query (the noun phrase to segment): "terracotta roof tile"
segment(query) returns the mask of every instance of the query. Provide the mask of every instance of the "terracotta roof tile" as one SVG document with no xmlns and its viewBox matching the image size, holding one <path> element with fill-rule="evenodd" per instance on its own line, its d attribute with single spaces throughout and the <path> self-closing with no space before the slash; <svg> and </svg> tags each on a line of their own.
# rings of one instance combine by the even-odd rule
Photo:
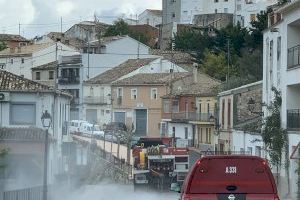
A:
<svg viewBox="0 0 300 200">
<path fill-rule="evenodd" d="M 116 67 L 113 68 L 89 80 L 84 83 L 91 84 L 106 84 L 111 83 L 114 81 L 115 81 L 125 75 L 138 69 L 143 66 L 150 64 L 153 61 L 157 59 L 158 58 L 147 58 L 143 59 L 130 59 Z"/>
<path fill-rule="evenodd" d="M 52 43 L 45 43 L 43 44 L 35 44 L 24 46 L 23 46 L 19 49 L 17 48 L 12 52 L 10 48 L 6 48 L 5 50 L 1 51 L 0 52 L 0 57 L 12 56 L 29 55 L 33 55 L 31 54 L 40 50 L 48 47 L 54 44 Z"/>
<path fill-rule="evenodd" d="M 33 70 L 54 70 L 56 67 L 58 63 L 59 62 L 55 61 L 53 62 L 52 62 L 42 65 L 31 68 Z"/>
</svg>

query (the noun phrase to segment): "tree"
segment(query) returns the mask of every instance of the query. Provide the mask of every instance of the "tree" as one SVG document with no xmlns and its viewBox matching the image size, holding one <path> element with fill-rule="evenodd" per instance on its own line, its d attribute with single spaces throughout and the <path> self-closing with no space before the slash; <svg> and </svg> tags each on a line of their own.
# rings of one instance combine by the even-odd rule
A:
<svg viewBox="0 0 300 200">
<path fill-rule="evenodd" d="M 1 51 L 7 48 L 6 44 L 2 41 L 0 41 L 0 51 Z"/>
<path fill-rule="evenodd" d="M 227 63 L 226 54 L 223 52 L 222 52 L 218 54 L 212 53 L 207 48 L 204 52 L 204 56 L 202 64 L 200 66 L 203 71 L 207 74 L 217 79 L 224 81 L 226 80 L 227 70 Z"/>
<path fill-rule="evenodd" d="M 240 77 L 243 79 L 249 80 L 249 82 L 253 82 L 257 81 L 262 80 L 263 76 L 263 54 L 261 50 L 259 49 L 255 49 L 254 51 L 250 51 L 247 49 L 243 49 L 242 52 L 242 56 L 238 58 L 237 62 L 237 66 L 239 71 Z"/>
<path fill-rule="evenodd" d="M 3 170 L 5 167 L 6 166 L 4 162 L 3 161 L 7 155 L 8 153 L 8 149 L 0 149 L 0 170 Z"/>
<path fill-rule="evenodd" d="M 286 132 L 281 126 L 281 115 L 280 111 L 282 102 L 281 93 L 274 87 L 273 86 L 272 90 L 274 93 L 274 99 L 270 106 L 267 108 L 270 114 L 267 118 L 266 116 L 264 127 L 262 132 L 262 136 L 265 146 L 267 152 L 268 152 L 270 159 L 271 164 L 275 166 L 278 174 L 282 166 L 282 158 L 284 154 L 286 158 L 286 153 L 288 145 L 288 137 Z M 286 169 L 288 169 L 288 158 L 287 156 L 286 165 Z M 277 181 L 279 181 L 279 177 L 277 177 Z"/>
</svg>

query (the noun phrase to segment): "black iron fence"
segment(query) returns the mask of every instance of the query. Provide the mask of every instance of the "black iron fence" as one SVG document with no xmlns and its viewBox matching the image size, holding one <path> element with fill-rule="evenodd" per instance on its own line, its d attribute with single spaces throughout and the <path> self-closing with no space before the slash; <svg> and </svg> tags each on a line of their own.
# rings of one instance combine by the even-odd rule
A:
<svg viewBox="0 0 300 200">
<path fill-rule="evenodd" d="M 0 192 L 0 200 L 42 200 L 43 198 L 43 188 L 42 186 L 38 186 L 38 187 L 29 188 L 17 190 L 10 191 Z"/>
<path fill-rule="evenodd" d="M 290 129 L 300 129 L 300 109 L 295 109 L 291 110 L 287 110 L 287 128 Z"/>
</svg>

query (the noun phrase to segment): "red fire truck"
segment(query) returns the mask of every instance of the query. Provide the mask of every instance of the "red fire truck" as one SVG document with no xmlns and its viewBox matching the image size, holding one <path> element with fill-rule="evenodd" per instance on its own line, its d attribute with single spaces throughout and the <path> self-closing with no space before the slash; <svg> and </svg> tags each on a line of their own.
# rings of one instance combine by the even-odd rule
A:
<svg viewBox="0 0 300 200">
<path fill-rule="evenodd" d="M 181 186 L 189 169 L 189 157 L 187 148 L 178 148 L 174 147 L 174 138 L 167 137 L 153 138 L 145 137 L 140 139 L 133 149 L 134 167 L 133 173 L 134 177 L 134 183 L 135 189 L 141 187 L 150 188 L 150 187 L 162 190 L 170 189 L 171 184 Z"/>
</svg>

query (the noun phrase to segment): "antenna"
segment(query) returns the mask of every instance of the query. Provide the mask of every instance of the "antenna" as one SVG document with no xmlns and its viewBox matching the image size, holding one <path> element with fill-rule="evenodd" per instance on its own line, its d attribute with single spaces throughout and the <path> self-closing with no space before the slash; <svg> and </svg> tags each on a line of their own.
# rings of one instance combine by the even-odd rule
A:
<svg viewBox="0 0 300 200">
<path fill-rule="evenodd" d="M 19 29 L 19 35 L 21 35 L 21 26 L 20 21 L 18 25 Z"/>
<path fill-rule="evenodd" d="M 61 32 L 62 35 L 62 16 L 60 19 Z"/>
</svg>

